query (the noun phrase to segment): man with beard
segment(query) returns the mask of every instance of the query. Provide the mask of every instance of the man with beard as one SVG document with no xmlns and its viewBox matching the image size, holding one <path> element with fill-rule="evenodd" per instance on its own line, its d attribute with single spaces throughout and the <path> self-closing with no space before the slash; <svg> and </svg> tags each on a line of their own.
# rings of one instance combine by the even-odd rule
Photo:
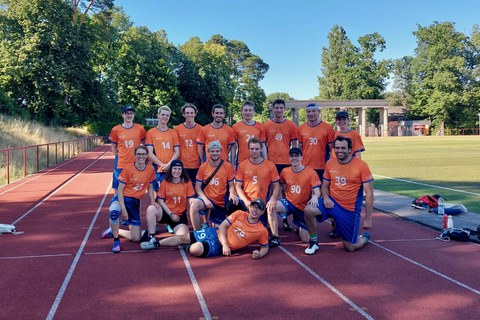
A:
<svg viewBox="0 0 480 320">
<path fill-rule="evenodd" d="M 327 162 L 324 175 L 324 179 L 322 183 L 322 198 L 316 207 L 308 204 L 304 211 L 305 220 L 310 236 L 309 244 L 304 253 L 311 255 L 319 249 L 317 241 L 317 217 L 322 221 L 332 216 L 337 224 L 337 232 L 342 236 L 345 249 L 350 252 L 354 251 L 363 247 L 369 240 L 371 235 L 368 231 L 359 236 L 361 215 L 363 198 L 363 193 L 365 190 L 365 212 L 363 224 L 363 228 L 369 230 L 372 225 L 372 214 L 374 197 L 373 194 L 373 178 L 370 170 L 367 164 L 362 160 L 352 156 L 352 143 L 350 139 L 339 135 L 334 142 L 334 150 L 337 158 Z"/>
<path fill-rule="evenodd" d="M 260 139 L 255 137 L 249 140 L 248 144 L 250 153 L 250 158 L 241 162 L 238 167 L 235 178 L 235 188 L 240 199 L 240 202 L 245 211 L 249 207 L 252 199 L 259 198 L 265 202 L 272 186 L 271 196 L 267 203 L 267 213 L 275 209 L 277 200 L 280 196 L 279 176 L 275 166 L 272 162 L 262 157 L 262 143 Z M 261 217 L 262 223 L 266 224 L 266 217 Z"/>
<path fill-rule="evenodd" d="M 235 170 L 231 164 L 220 159 L 222 151 L 221 144 L 217 141 L 213 141 L 208 144 L 209 160 L 201 165 L 198 171 L 195 184 L 195 188 L 198 198 L 193 200 L 190 209 L 190 219 L 193 229 L 197 230 L 201 228 L 200 219 L 201 214 L 206 223 L 209 219 L 216 224 L 221 224 L 227 216 L 226 210 L 227 202 L 226 204 L 227 197 L 233 204 L 238 205 L 238 197 L 234 185 Z"/>
<path fill-rule="evenodd" d="M 224 106 L 220 104 L 215 104 L 212 108 L 211 114 L 214 120 L 209 124 L 205 125 L 200 132 L 196 140 L 198 147 L 198 151 L 201 162 L 205 162 L 205 148 L 211 141 L 219 141 L 222 147 L 222 152 L 221 159 L 225 161 L 230 161 L 233 165 L 233 160 L 229 156 L 231 149 L 235 142 L 235 139 L 233 129 L 227 125 L 223 123 L 223 121 L 226 115 L 226 110 Z"/>
</svg>

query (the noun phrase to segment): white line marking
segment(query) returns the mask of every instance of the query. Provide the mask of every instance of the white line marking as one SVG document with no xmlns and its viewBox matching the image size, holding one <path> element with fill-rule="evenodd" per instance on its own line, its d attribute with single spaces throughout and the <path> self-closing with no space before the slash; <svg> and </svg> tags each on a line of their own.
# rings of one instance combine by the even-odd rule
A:
<svg viewBox="0 0 480 320">
<path fill-rule="evenodd" d="M 349 305 L 356 311 L 361 314 L 364 318 L 369 319 L 375 319 L 367 313 L 352 301 L 349 299 L 337 289 L 325 280 L 319 275 L 306 265 L 302 262 L 290 252 L 281 245 L 277 248 L 279 248 L 293 260 L 303 268 L 315 278 L 329 289 L 332 291 Z"/>
<path fill-rule="evenodd" d="M 93 150 L 88 151 L 77 157 L 69 159 L 68 160 L 61 163 L 59 165 L 49 169 L 44 172 L 40 174 L 34 173 L 32 174 L 37 174 L 33 177 L 13 187 L 2 192 L 0 192 L 0 196 L 23 185 L 32 181 L 42 176 L 58 169 L 70 163 L 71 162 L 78 160 L 82 158 L 91 152 L 95 152 L 94 148 Z"/>
<path fill-rule="evenodd" d="M 415 239 L 389 239 L 381 240 L 375 239 L 375 242 L 379 243 L 392 242 L 404 242 L 421 241 L 433 241 L 437 239 L 435 238 L 419 238 Z"/>
<path fill-rule="evenodd" d="M 473 288 L 444 274 L 411 259 L 398 253 L 383 246 L 375 242 L 371 241 L 368 242 L 392 254 L 413 264 L 424 269 L 441 277 L 449 281 L 470 291 L 478 295 L 480 295 L 480 291 Z"/>
<path fill-rule="evenodd" d="M 107 187 L 102 200 L 99 205 L 95 215 L 92 220 L 89 228 L 86 233 L 82 242 L 79 248 L 63 282 L 52 305 L 50 310 L 46 318 L 47 320 L 51 320 L 53 319 L 60 304 L 65 293 L 67 287 L 84 249 L 88 239 L 92 231 L 94 225 L 99 215 L 104 203 L 107 196 L 111 188 L 111 183 L 109 183 Z"/>
<path fill-rule="evenodd" d="M 73 254 L 51 254 L 49 255 L 39 255 L 21 256 L 14 256 L 0 257 L 0 260 L 6 260 L 25 259 L 44 258 L 57 257 L 73 256 L 71 255 Z"/>
<path fill-rule="evenodd" d="M 191 281 L 193 286 L 203 313 L 205 320 L 212 320 L 212 317 L 208 309 L 208 307 L 204 299 L 200 288 L 197 281 L 190 264 L 188 260 L 187 256 L 183 248 L 181 246 L 180 248 L 180 252 Z"/>
<path fill-rule="evenodd" d="M 418 182 L 409 180 L 394 178 L 380 175 L 376 174 L 373 174 L 374 176 L 386 179 L 408 183 L 420 185 L 430 187 L 447 190 L 455 192 L 468 194 L 478 196 L 480 196 L 480 194 L 472 192 L 461 190 L 445 187 L 434 185 Z"/>
<path fill-rule="evenodd" d="M 93 162 L 81 171 L 71 177 L 62 185 L 36 205 L 16 220 L 10 224 L 16 225 L 14 224 L 16 224 L 31 213 L 32 212 L 46 201 L 54 195 L 61 190 L 71 182 L 78 176 L 81 174 L 101 159 L 101 157 L 107 153 L 109 151 L 106 151 Z"/>
</svg>

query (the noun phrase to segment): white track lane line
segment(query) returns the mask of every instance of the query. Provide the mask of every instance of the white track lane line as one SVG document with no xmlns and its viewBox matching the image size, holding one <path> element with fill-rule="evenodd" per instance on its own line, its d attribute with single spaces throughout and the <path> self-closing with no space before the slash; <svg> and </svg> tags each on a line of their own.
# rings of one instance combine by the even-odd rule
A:
<svg viewBox="0 0 480 320">
<path fill-rule="evenodd" d="M 88 153 L 93 152 L 95 151 L 93 150 L 89 150 L 91 151 L 86 152 L 81 155 L 61 163 L 59 165 L 49 169 L 42 173 L 38 174 L 37 175 L 38 172 L 31 174 L 36 174 L 35 176 L 30 179 L 26 179 L 26 176 L 25 179 L 27 180 L 15 186 L 2 192 L 0 192 L 0 196 L 19 187 L 32 181 L 42 176 L 58 169 L 72 162 L 80 159 L 87 155 Z"/>
<path fill-rule="evenodd" d="M 21 256 L 14 256 L 0 257 L 0 260 L 9 260 L 28 259 L 47 258 L 55 257 L 59 257 L 72 256 L 72 254 L 51 254 L 49 255 L 39 255 Z"/>
<path fill-rule="evenodd" d="M 188 260 L 187 256 L 183 248 L 181 246 L 180 248 L 180 252 L 186 268 L 191 281 L 194 288 L 195 292 L 203 313 L 204 317 L 205 320 L 212 320 L 212 317 L 210 313 L 207 305 L 203 297 L 202 293 L 190 264 Z"/>
<path fill-rule="evenodd" d="M 106 151 L 101 155 L 93 162 L 81 171 L 71 177 L 62 185 L 36 205 L 16 220 L 10 224 L 16 225 L 14 224 L 16 224 L 27 216 L 46 201 L 54 195 L 59 191 L 61 190 L 71 182 L 77 177 L 84 172 L 102 158 L 108 151 Z"/>
<path fill-rule="evenodd" d="M 279 248 L 293 260 L 320 282 L 333 292 L 350 306 L 356 311 L 362 315 L 366 319 L 371 319 L 369 320 L 375 319 L 367 313 L 352 301 L 349 299 L 337 289 L 301 261 L 290 252 L 281 245 L 277 248 Z"/>
<path fill-rule="evenodd" d="M 106 198 L 111 188 L 111 183 L 109 183 L 105 191 L 103 198 L 98 207 L 95 215 L 92 220 L 90 225 L 78 250 L 72 263 L 67 273 L 54 301 L 46 318 L 47 320 L 51 320 L 53 319 L 60 304 L 64 295 L 68 285 L 72 277 L 74 271 L 82 254 L 88 240 L 98 217 L 102 208 Z"/>
<path fill-rule="evenodd" d="M 413 260 L 381 245 L 375 242 L 371 241 L 368 242 L 400 258 L 417 266 L 426 270 L 447 280 L 461 287 L 478 295 L 480 295 L 480 291 L 469 286 L 446 275 L 433 269 Z"/>
</svg>

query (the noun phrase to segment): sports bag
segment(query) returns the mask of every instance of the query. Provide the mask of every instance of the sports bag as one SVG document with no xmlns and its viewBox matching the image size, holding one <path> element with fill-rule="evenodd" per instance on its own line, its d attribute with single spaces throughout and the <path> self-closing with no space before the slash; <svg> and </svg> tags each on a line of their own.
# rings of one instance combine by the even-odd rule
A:
<svg viewBox="0 0 480 320">
<path fill-rule="evenodd" d="M 439 235 L 438 239 L 446 241 L 453 240 L 458 241 L 465 242 L 469 241 L 470 236 L 470 232 L 471 231 L 460 228 L 450 228 L 443 230 L 441 234 Z"/>
<path fill-rule="evenodd" d="M 438 200 L 439 199 L 434 196 L 430 195 L 423 195 L 413 200 L 411 206 L 415 208 L 423 210 L 427 210 L 432 209 L 438 207 Z"/>
</svg>

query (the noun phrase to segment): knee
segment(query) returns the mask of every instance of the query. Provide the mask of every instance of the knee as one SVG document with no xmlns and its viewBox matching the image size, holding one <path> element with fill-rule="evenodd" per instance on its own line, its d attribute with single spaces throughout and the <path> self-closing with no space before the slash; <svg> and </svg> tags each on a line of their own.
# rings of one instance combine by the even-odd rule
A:
<svg viewBox="0 0 480 320">
<path fill-rule="evenodd" d="M 118 224 L 118 220 L 121 212 L 121 208 L 119 202 L 115 201 L 110 205 L 109 212 L 110 223 L 113 224 Z"/>
<path fill-rule="evenodd" d="M 347 252 L 352 252 L 356 250 L 357 249 L 357 245 L 349 242 L 344 242 L 344 247 Z"/>
<path fill-rule="evenodd" d="M 191 245 L 189 250 L 191 255 L 198 257 L 202 255 L 203 253 L 203 246 L 201 242 L 197 242 Z"/>
<path fill-rule="evenodd" d="M 162 209 L 160 207 L 156 208 L 155 206 L 151 205 L 150 204 L 147 208 L 146 215 L 147 219 L 150 218 L 158 216 L 162 211 Z"/>
</svg>

